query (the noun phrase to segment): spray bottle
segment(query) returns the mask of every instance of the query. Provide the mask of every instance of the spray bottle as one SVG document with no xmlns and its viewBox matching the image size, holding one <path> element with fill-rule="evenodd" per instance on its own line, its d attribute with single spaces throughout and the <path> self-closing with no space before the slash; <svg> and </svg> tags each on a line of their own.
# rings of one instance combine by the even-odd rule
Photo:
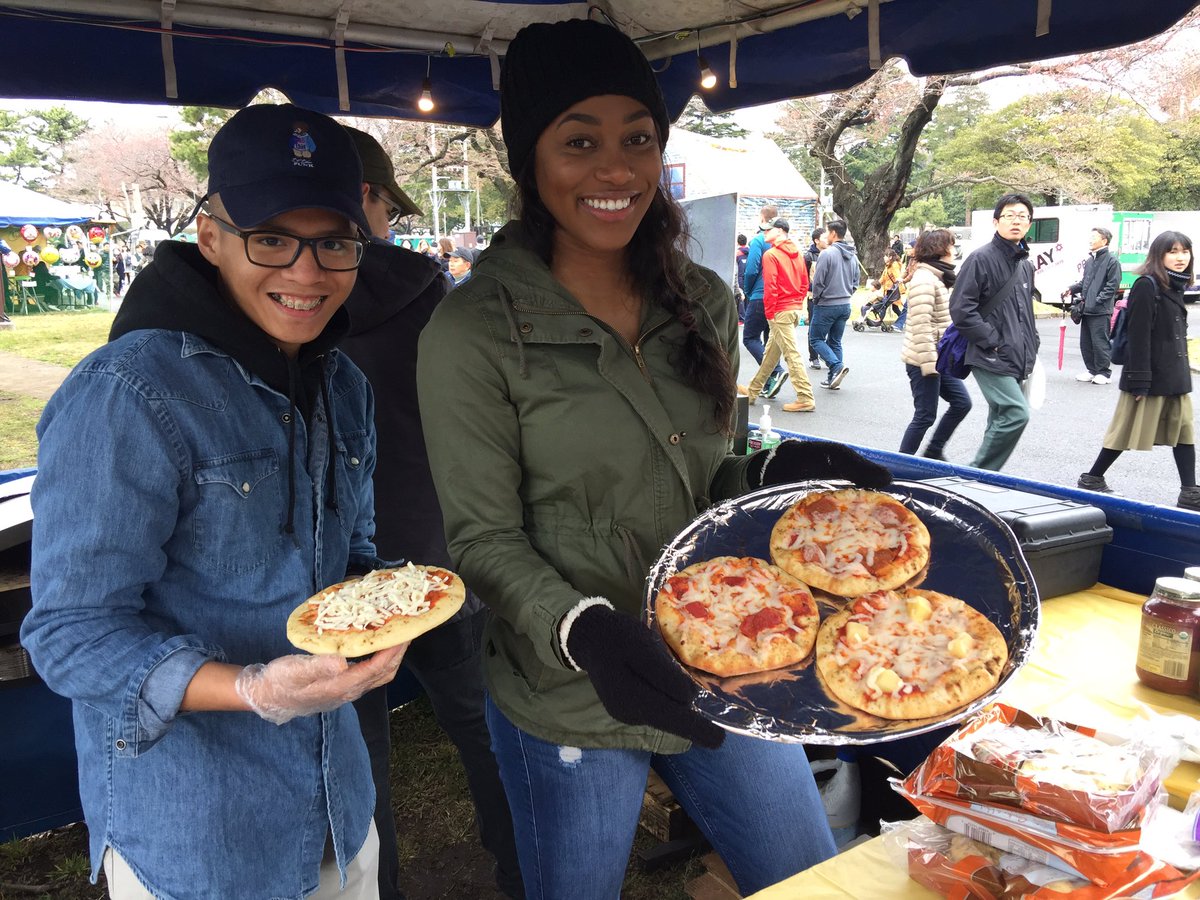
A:
<svg viewBox="0 0 1200 900">
<path fill-rule="evenodd" d="M 782 439 L 778 432 L 774 431 L 770 413 L 770 404 L 763 403 L 763 411 L 759 423 L 750 431 L 747 441 L 747 450 L 749 454 L 762 449 L 770 449 L 779 445 Z"/>
</svg>

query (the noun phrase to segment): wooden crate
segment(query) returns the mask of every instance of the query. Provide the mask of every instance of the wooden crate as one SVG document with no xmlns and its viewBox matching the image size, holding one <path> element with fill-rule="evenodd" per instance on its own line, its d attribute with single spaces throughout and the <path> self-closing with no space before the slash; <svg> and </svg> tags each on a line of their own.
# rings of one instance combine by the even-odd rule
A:
<svg viewBox="0 0 1200 900">
<path fill-rule="evenodd" d="M 659 840 L 665 842 L 677 840 L 697 835 L 699 830 L 676 801 L 669 789 L 656 773 L 651 770 L 644 795 L 639 825 Z"/>
<path fill-rule="evenodd" d="M 686 895 L 693 900 L 741 900 L 742 897 L 731 874 L 716 852 L 710 852 L 702 858 L 706 869 L 705 873 L 689 881 L 685 887 Z"/>
</svg>

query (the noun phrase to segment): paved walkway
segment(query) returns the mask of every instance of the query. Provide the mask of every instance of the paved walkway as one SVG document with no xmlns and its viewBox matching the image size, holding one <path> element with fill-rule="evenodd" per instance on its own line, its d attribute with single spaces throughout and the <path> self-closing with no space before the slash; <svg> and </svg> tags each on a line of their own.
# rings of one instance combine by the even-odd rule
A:
<svg viewBox="0 0 1200 900">
<path fill-rule="evenodd" d="M 44 400 L 48 400 L 61 384 L 70 371 L 69 367 L 27 359 L 14 353 L 0 351 L 0 389 L 12 393 Z"/>
</svg>

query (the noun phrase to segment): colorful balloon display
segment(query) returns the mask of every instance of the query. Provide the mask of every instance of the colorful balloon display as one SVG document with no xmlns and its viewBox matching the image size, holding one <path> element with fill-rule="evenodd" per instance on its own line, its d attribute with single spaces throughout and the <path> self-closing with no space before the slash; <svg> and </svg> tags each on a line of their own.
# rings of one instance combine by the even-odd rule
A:
<svg viewBox="0 0 1200 900">
<path fill-rule="evenodd" d="M 102 227 L 94 226 L 88 230 L 88 239 L 94 244 L 99 244 L 105 239 L 106 235 L 105 231 Z"/>
<path fill-rule="evenodd" d="M 56 226 L 47 226 L 43 228 L 43 235 L 48 240 L 55 240 L 61 237 L 63 232 L 62 229 Z"/>
<path fill-rule="evenodd" d="M 82 242 L 84 239 L 84 233 L 82 229 L 79 225 L 70 225 L 66 231 L 66 236 L 69 241 L 74 242 Z"/>
<path fill-rule="evenodd" d="M 90 268 L 94 269 L 100 266 L 102 261 L 101 256 L 94 252 L 89 251 L 84 257 L 85 264 Z"/>
<path fill-rule="evenodd" d="M 14 269 L 21 262 L 20 257 L 15 251 L 9 251 L 3 255 L 2 259 L 3 263 L 7 268 Z"/>
<path fill-rule="evenodd" d="M 38 236 L 38 231 L 36 227 L 30 224 L 27 224 L 21 227 L 20 232 L 23 239 L 30 242 L 36 240 Z"/>
<path fill-rule="evenodd" d="M 48 265 L 52 265 L 58 262 L 60 258 L 60 254 L 57 248 L 49 246 L 43 249 L 40 253 L 40 259 Z"/>
<path fill-rule="evenodd" d="M 28 249 L 22 253 L 21 258 L 22 261 L 30 270 L 40 262 L 40 258 L 36 251 Z"/>
<path fill-rule="evenodd" d="M 82 255 L 81 250 L 77 247 L 66 247 L 61 250 L 60 255 L 61 262 L 65 264 L 72 265 L 78 263 Z"/>
</svg>

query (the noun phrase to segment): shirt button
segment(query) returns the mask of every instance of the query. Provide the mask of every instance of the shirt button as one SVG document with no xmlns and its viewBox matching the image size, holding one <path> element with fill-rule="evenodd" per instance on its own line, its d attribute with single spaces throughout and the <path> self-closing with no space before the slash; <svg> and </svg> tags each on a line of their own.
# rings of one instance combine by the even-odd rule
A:
<svg viewBox="0 0 1200 900">
<path fill-rule="evenodd" d="M 350 457 L 349 462 L 350 467 L 357 467 L 361 464 L 359 458 L 355 457 Z"/>
<path fill-rule="evenodd" d="M 521 324 L 519 327 L 520 332 L 524 334 L 529 334 L 533 330 L 533 326 L 530 323 L 526 322 Z"/>
<path fill-rule="evenodd" d="M 292 415 L 288 412 L 286 412 L 281 415 L 281 421 L 285 424 L 289 424 L 292 420 Z"/>
<path fill-rule="evenodd" d="M 116 750 L 123 751 L 127 748 L 127 742 L 123 739 L 117 739 L 115 743 Z"/>
<path fill-rule="evenodd" d="M 680 443 L 681 439 L 681 435 L 677 433 L 669 435 L 669 441 L 672 445 L 676 445 Z"/>
<path fill-rule="evenodd" d="M 251 485 L 247 482 L 243 482 L 241 486 L 241 491 L 242 489 L 243 494 L 249 494 L 251 489 Z"/>
</svg>

